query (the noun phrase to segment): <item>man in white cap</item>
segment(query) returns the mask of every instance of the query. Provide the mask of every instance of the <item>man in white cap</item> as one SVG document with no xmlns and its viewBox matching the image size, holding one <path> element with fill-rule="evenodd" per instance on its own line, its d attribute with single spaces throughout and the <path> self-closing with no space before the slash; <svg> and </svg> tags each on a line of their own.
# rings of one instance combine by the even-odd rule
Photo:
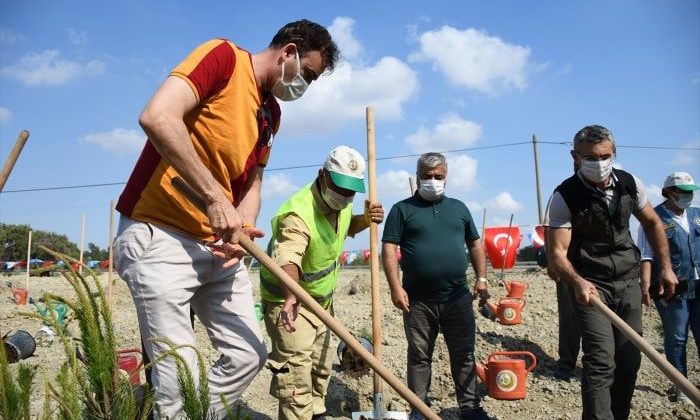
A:
<svg viewBox="0 0 700 420">
<path fill-rule="evenodd" d="M 695 183 L 691 175 L 685 172 L 673 172 L 665 180 L 661 195 L 667 199 L 654 208 L 663 223 L 669 246 L 671 263 L 679 283 L 674 297 L 667 303 L 660 298 L 669 295 L 659 280 L 659 265 L 643 229 L 639 228 L 638 241 L 641 253 L 641 278 L 643 303 L 649 305 L 652 298 L 662 320 L 664 332 L 664 352 L 669 362 L 687 378 L 686 346 L 688 339 L 688 328 L 692 330 L 697 349 L 700 349 L 700 288 L 697 284 L 700 280 L 700 207 L 691 207 L 694 191 L 700 189 Z M 669 399 L 674 402 L 680 401 L 690 404 L 693 403 L 673 385 L 668 390 Z"/>
<path fill-rule="evenodd" d="M 333 314 L 333 295 L 339 269 L 339 260 L 347 234 L 352 236 L 368 227 L 371 222 L 381 223 L 385 215 L 381 204 L 365 201 L 364 214 L 352 215 L 352 203 L 356 193 L 365 193 L 364 179 L 365 161 L 358 151 L 346 146 L 339 146 L 331 151 L 314 182 L 305 186 L 283 204 L 272 219 L 271 239 L 268 246 L 268 253 L 278 265 L 328 311 Z M 321 419 L 326 413 L 325 398 L 331 371 L 334 352 L 329 350 L 330 332 L 324 323 L 310 311 L 266 269 L 262 268 L 260 274 L 265 325 L 271 340 L 272 348 L 267 364 L 273 374 L 270 389 L 270 394 L 279 399 L 278 419 Z"/>
</svg>

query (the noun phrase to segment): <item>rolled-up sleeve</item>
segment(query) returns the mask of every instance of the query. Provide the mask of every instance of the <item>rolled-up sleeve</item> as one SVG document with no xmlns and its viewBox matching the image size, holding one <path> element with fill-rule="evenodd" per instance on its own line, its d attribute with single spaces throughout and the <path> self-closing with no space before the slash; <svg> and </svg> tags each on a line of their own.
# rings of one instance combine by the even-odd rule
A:
<svg viewBox="0 0 700 420">
<path fill-rule="evenodd" d="M 637 244 L 641 254 L 641 261 L 646 261 L 653 260 L 654 255 L 651 247 L 646 237 L 643 227 L 640 225 L 638 229 Z"/>
<path fill-rule="evenodd" d="M 303 258 L 310 241 L 310 231 L 302 219 L 295 214 L 291 213 L 282 218 L 278 223 L 278 231 L 277 236 L 272 245 L 272 259 L 280 266 L 292 264 L 296 265 L 301 270 Z"/>
</svg>

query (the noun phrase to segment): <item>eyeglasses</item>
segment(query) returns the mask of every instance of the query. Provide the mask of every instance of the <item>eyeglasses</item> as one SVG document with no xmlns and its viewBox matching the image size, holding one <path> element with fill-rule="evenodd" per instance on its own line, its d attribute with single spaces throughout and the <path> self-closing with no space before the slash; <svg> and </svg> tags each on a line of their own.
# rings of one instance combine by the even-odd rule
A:
<svg viewBox="0 0 700 420">
<path fill-rule="evenodd" d="M 266 99 L 258 110 L 256 115 L 258 127 L 258 142 L 260 146 L 271 146 L 274 140 L 273 123 L 272 113 L 271 112 Z"/>
</svg>

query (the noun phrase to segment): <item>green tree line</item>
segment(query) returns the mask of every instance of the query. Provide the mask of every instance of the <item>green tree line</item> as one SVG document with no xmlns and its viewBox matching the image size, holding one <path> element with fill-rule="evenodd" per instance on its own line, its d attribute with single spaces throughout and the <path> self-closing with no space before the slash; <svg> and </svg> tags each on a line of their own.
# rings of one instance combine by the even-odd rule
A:
<svg viewBox="0 0 700 420">
<path fill-rule="evenodd" d="M 31 258 L 35 258 L 45 260 L 51 260 L 53 257 L 37 247 L 40 245 L 72 257 L 78 259 L 80 251 L 77 245 L 69 240 L 67 236 L 52 232 L 31 229 L 30 225 L 20 225 L 0 223 L 0 260 L 7 261 L 17 261 L 26 259 L 28 240 L 28 231 L 32 230 L 32 247 Z M 104 250 L 93 243 L 88 243 L 87 249 L 84 250 L 84 261 L 97 260 L 104 260 L 108 258 L 108 250 Z"/>
</svg>

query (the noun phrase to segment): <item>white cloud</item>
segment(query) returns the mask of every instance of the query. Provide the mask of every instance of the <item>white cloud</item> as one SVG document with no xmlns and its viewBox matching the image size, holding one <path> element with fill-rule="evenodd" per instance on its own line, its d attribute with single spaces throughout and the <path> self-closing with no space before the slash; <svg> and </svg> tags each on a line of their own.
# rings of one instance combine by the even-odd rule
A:
<svg viewBox="0 0 700 420">
<path fill-rule="evenodd" d="M 71 43 L 77 45 L 82 45 L 87 44 L 88 41 L 87 32 L 83 31 L 78 31 L 72 28 L 68 28 L 68 36 Z"/>
<path fill-rule="evenodd" d="M 452 195 L 461 195 L 460 192 L 472 190 L 476 186 L 477 160 L 467 155 L 451 155 L 447 157 L 448 168 L 447 187 L 452 191 Z"/>
<path fill-rule="evenodd" d="M 24 39 L 25 38 L 21 35 L 17 34 L 7 29 L 0 29 L 0 44 L 4 44 L 6 45 L 13 44 Z"/>
<path fill-rule="evenodd" d="M 666 199 L 662 196 L 661 190 L 662 192 L 662 187 L 654 184 L 649 184 L 651 185 L 645 187 L 645 189 L 648 199 L 652 206 L 656 206 Z"/>
<path fill-rule="evenodd" d="M 292 181 L 290 176 L 282 173 L 278 174 L 274 174 L 265 175 L 263 179 L 261 190 L 261 197 L 263 200 L 279 196 L 287 197 L 299 189 Z"/>
<path fill-rule="evenodd" d="M 405 170 L 390 170 L 381 174 L 377 178 L 377 194 L 380 199 L 383 200 L 387 197 L 394 198 L 405 198 L 410 196 L 411 194 L 410 190 L 409 177 L 413 177 L 415 180 L 415 174 L 411 174 Z"/>
<path fill-rule="evenodd" d="M 355 21 L 353 19 L 345 17 L 336 17 L 333 22 L 332 25 L 327 28 L 339 48 L 343 59 L 351 61 L 360 57 L 364 49 L 355 37 L 353 33 L 353 29 Z"/>
<path fill-rule="evenodd" d="M 497 37 L 489 36 L 488 33 L 471 28 L 462 31 L 449 26 L 444 26 L 438 30 L 424 32 L 418 38 L 420 50 L 409 55 L 409 61 L 424 62 L 432 62 L 433 69 L 441 71 L 451 83 L 488 94 L 496 94 L 512 88 L 523 89 L 528 85 L 528 71 L 532 65 L 529 61 L 531 50 L 527 47 L 508 43 Z"/>
<path fill-rule="evenodd" d="M 331 74 L 323 76 L 312 84 L 301 100 L 282 103 L 283 119 L 280 134 L 286 137 L 297 137 L 322 136 L 335 131 L 351 121 L 364 120 L 366 106 L 372 106 L 378 119 L 397 120 L 403 116 L 403 104 L 419 90 L 418 75 L 404 62 L 394 57 L 384 56 L 371 66 L 354 62 L 340 61 Z M 358 44 L 360 52 L 363 48 L 350 31 L 353 21 L 347 17 L 334 20 L 334 26 L 343 28 L 343 42 L 350 45 Z"/>
<path fill-rule="evenodd" d="M 487 212 L 505 212 L 514 213 L 520 210 L 523 206 L 518 202 L 514 199 L 510 193 L 504 191 L 493 197 L 487 200 L 483 205 L 487 208 Z"/>
<path fill-rule="evenodd" d="M 465 120 L 455 114 L 450 113 L 443 115 L 437 125 L 430 130 L 422 126 L 414 133 L 407 137 L 406 142 L 414 152 L 421 153 L 438 150 L 450 150 L 466 148 L 472 146 L 481 136 L 481 126 L 471 121 Z"/>
<path fill-rule="evenodd" d="M 146 137 L 142 132 L 135 130 L 131 130 L 118 128 L 108 132 L 86 134 L 80 141 L 96 144 L 108 151 L 117 155 L 123 155 L 134 152 L 138 152 L 143 148 Z"/>
<path fill-rule="evenodd" d="M 79 76 L 99 74 L 104 72 L 105 67 L 105 63 L 98 60 L 92 60 L 86 63 L 82 63 L 61 58 L 58 50 L 46 50 L 40 53 L 29 53 L 22 57 L 18 63 L 0 69 L 0 75 L 11 77 L 19 80 L 29 86 L 50 85 L 62 85 Z"/>
<path fill-rule="evenodd" d="M 696 84 L 700 84 L 700 72 L 696 72 L 692 78 L 691 81 L 691 83 Z"/>
<path fill-rule="evenodd" d="M 696 167 L 700 162 L 700 150 L 684 150 L 676 152 L 673 162 L 674 165 L 686 166 L 692 166 Z M 687 148 L 700 148 L 700 138 L 696 139 L 696 140 L 682 145 L 682 147 Z"/>
<path fill-rule="evenodd" d="M 12 114 L 9 109 L 2 107 L 0 107 L 0 123 L 3 123 L 9 120 L 9 119 L 12 115 Z"/>
</svg>

